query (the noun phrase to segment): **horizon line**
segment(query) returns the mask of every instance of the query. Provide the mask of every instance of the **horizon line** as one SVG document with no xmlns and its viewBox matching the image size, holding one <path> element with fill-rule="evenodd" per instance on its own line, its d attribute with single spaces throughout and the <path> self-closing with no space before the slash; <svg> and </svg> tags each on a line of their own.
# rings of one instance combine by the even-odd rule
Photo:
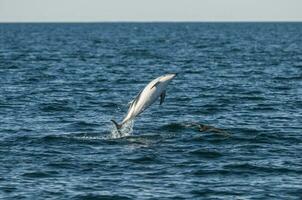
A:
<svg viewBox="0 0 302 200">
<path fill-rule="evenodd" d="M 10 24 L 35 23 L 85 23 L 301 23 L 302 21 L 302 20 L 107 20 L 105 21 L 0 21 L 0 24 Z"/>
</svg>

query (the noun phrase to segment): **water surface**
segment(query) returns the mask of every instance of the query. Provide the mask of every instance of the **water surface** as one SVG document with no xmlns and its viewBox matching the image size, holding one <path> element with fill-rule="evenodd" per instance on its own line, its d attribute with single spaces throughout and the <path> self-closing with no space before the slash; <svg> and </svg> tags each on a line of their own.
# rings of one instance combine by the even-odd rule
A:
<svg viewBox="0 0 302 200">
<path fill-rule="evenodd" d="M 0 196 L 4 199 L 286 199 L 300 199 L 302 192 L 302 99 L 302 23 L 101 23 L 97 24 L 0 24 Z M 117 139 L 110 139 L 112 125 L 109 119 L 121 120 L 127 110 L 127 103 L 151 80 L 164 73 L 179 72 L 178 76 L 169 86 L 164 104 L 155 103 L 135 121 L 132 136 Z M 211 125 L 228 131 L 232 137 L 224 137 L 208 132 L 199 132 L 196 128 L 188 126 L 194 122 Z"/>
</svg>

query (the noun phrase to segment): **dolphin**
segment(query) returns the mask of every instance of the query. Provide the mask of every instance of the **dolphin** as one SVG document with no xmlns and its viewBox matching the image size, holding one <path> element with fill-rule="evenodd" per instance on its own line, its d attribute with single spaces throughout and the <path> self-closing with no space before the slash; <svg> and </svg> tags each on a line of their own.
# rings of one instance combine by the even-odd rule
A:
<svg viewBox="0 0 302 200">
<path fill-rule="evenodd" d="M 135 118 L 136 117 L 145 110 L 151 105 L 160 97 L 160 105 L 163 103 L 166 95 L 166 89 L 168 85 L 177 74 L 173 73 L 174 74 L 167 74 L 159 77 L 153 80 L 145 86 L 145 88 L 137 95 L 135 99 L 131 101 L 129 106 L 128 111 L 121 123 L 117 123 L 114 119 L 110 120 L 113 122 L 117 129 L 119 131 L 125 123 Z"/>
</svg>

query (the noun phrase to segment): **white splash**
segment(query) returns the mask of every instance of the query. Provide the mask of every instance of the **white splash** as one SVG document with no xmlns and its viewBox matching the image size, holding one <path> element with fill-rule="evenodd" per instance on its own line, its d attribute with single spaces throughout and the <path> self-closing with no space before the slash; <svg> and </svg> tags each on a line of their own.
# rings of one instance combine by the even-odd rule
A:
<svg viewBox="0 0 302 200">
<path fill-rule="evenodd" d="M 111 133 L 109 137 L 109 138 L 113 139 L 120 138 L 128 136 L 131 136 L 133 132 L 133 130 L 134 120 L 130 120 L 126 122 L 119 131 L 117 130 L 115 126 L 111 126 Z"/>
</svg>

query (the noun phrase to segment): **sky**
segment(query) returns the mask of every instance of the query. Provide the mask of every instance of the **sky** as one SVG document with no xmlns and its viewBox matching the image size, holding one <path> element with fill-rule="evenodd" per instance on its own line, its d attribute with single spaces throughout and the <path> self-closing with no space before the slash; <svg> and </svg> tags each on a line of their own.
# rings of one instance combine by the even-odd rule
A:
<svg viewBox="0 0 302 200">
<path fill-rule="evenodd" d="M 302 0 L 0 0 L 0 22 L 95 22 L 118 21 L 302 21 Z"/>
</svg>

